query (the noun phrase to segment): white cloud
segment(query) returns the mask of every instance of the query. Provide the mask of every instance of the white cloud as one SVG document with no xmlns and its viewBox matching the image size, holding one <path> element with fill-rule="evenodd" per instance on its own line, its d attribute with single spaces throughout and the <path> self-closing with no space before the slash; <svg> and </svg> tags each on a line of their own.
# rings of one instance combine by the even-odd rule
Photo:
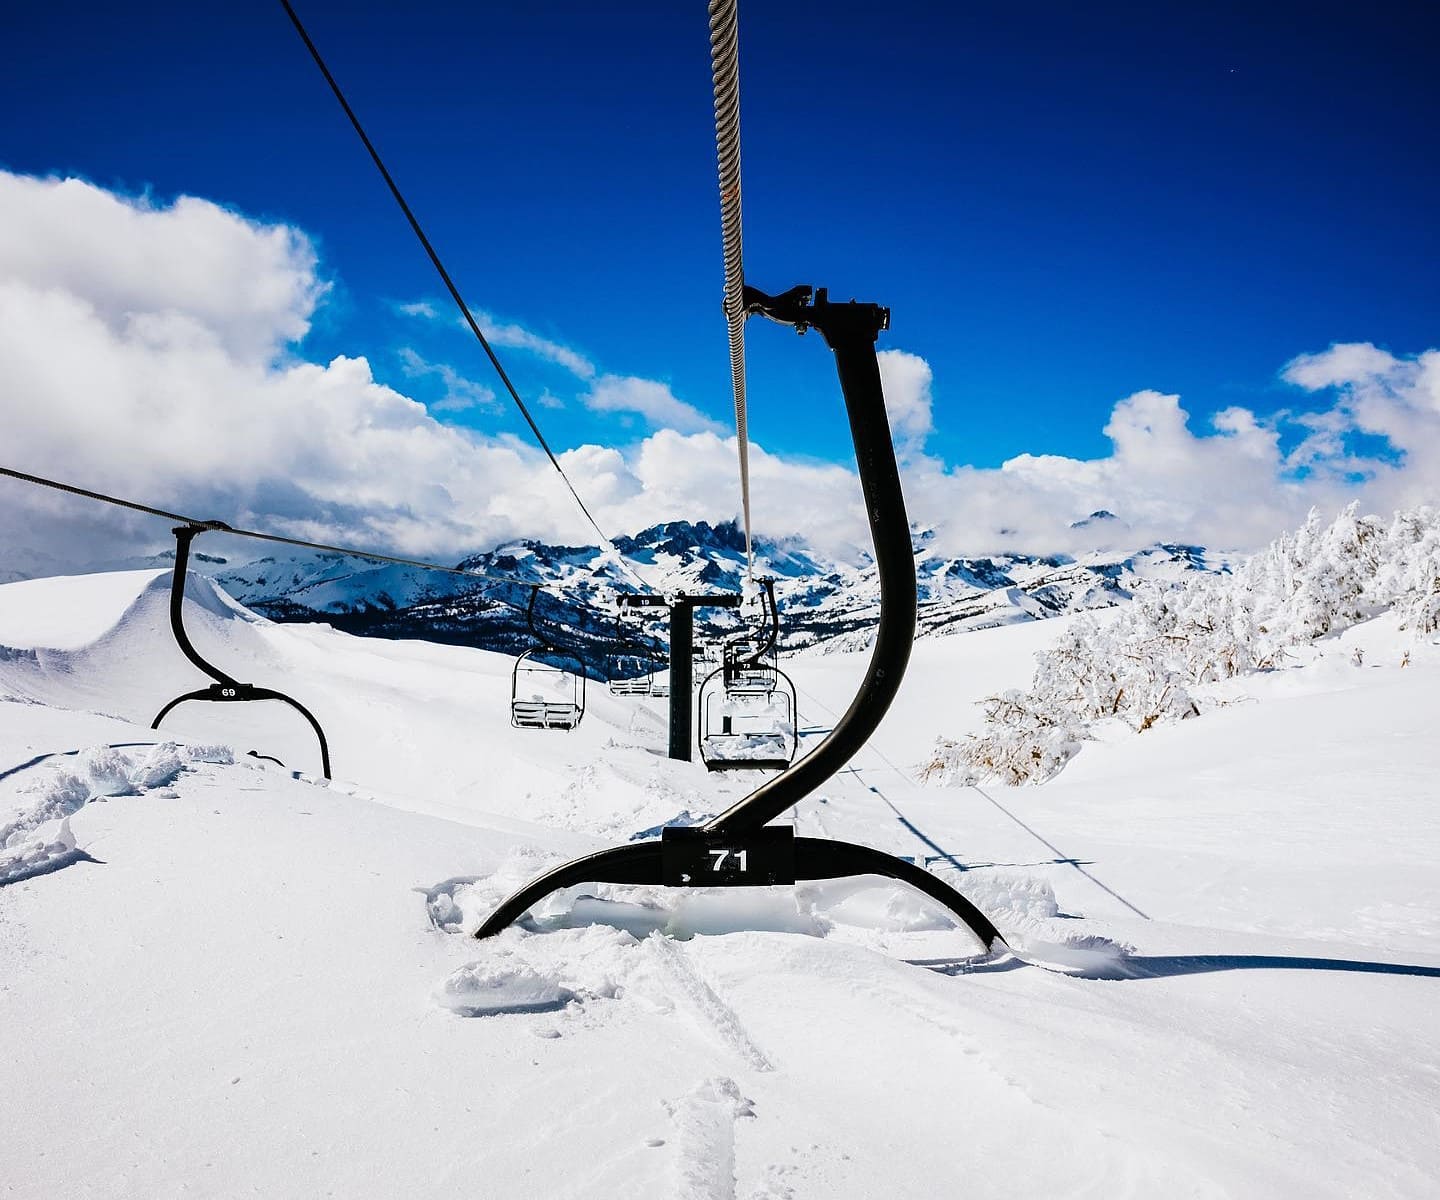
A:
<svg viewBox="0 0 1440 1200">
<path fill-rule="evenodd" d="M 184 315 L 242 361 L 261 361 L 305 334 L 313 309 L 327 288 L 316 275 L 316 255 L 307 236 L 285 225 L 256 225 L 209 201 L 185 196 L 165 207 L 144 198 L 122 197 L 77 179 L 43 179 L 0 172 L 0 269 L 7 284 L 40 295 L 83 296 L 94 317 L 116 331 L 140 315 Z"/>
<path fill-rule="evenodd" d="M 1179 397 L 1143 390 L 1117 403 L 1106 426 L 1112 452 L 1094 460 L 1021 454 L 995 470 L 946 470 L 927 459 L 906 477 L 916 511 L 940 513 L 953 538 L 975 548 L 1021 547 L 1036 550 L 1078 550 L 1090 547 L 1096 531 L 1068 529 L 1074 517 L 1103 507 L 1122 516 L 1131 528 L 1114 534 L 1127 540 L 1189 541 L 1220 548 L 1249 549 L 1299 522 L 1312 504 L 1333 511 L 1354 497 L 1376 512 L 1440 500 L 1440 350 L 1402 359 L 1365 343 L 1336 345 L 1319 354 L 1299 356 L 1282 371 L 1283 379 L 1315 394 L 1310 408 L 1293 407 L 1267 419 L 1239 406 L 1215 413 L 1209 431 L 1193 432 Z M 1281 451 L 1282 427 L 1300 431 L 1300 443 L 1286 454 Z M 1350 435 L 1360 433 L 1383 439 L 1365 451 L 1354 448 Z"/>
<path fill-rule="evenodd" d="M 324 290 L 310 240 L 293 228 L 259 222 L 189 197 L 167 205 L 121 197 L 80 181 L 40 180 L 0 173 L 0 463 L 185 512 L 326 541 L 447 558 L 518 536 L 589 542 L 594 536 L 541 452 L 514 438 L 486 438 L 439 423 L 422 405 L 376 381 L 363 357 L 305 362 L 294 351 Z M 929 365 L 915 354 L 888 350 L 881 358 L 912 517 L 939 526 L 953 552 L 1081 550 L 1096 534 L 1069 525 L 1096 508 L 1118 513 L 1136 536 L 1239 548 L 1261 544 L 1316 503 L 1334 508 L 1354 494 L 1376 509 L 1434 499 L 1440 489 L 1440 350 L 1405 358 L 1360 343 L 1300 357 L 1284 370 L 1303 402 L 1272 418 L 1230 407 L 1197 431 L 1176 396 L 1142 390 L 1116 404 L 1105 427 L 1111 450 L 1095 460 L 1022 454 L 997 468 L 949 467 L 922 451 L 934 420 Z M 607 531 L 628 532 L 674 517 L 724 519 L 739 510 L 734 437 L 657 381 L 596 374 L 583 399 L 598 410 L 636 414 L 658 428 L 626 451 L 587 445 L 561 455 L 567 471 Z M 169 538 L 163 523 L 0 479 L 0 568 L 48 552 L 75 563 L 156 548 Z M 853 469 L 786 458 L 751 446 L 756 528 L 771 535 L 801 533 L 830 551 L 865 543 L 867 526 Z M 1381 439 L 1392 451 L 1362 456 L 1355 434 Z M 1281 430 L 1300 429 L 1301 447 L 1284 454 Z M 416 355 L 410 365 L 421 373 L 444 371 Z"/>
<path fill-rule="evenodd" d="M 403 347 L 399 352 L 403 372 L 411 378 L 438 377 L 445 388 L 445 396 L 426 405 L 431 412 L 455 413 L 471 410 L 494 412 L 500 409 L 493 389 L 462 376 L 451 365 L 429 362 L 411 347 Z"/>
<path fill-rule="evenodd" d="M 597 374 L 596 367 L 586 356 L 571 347 L 537 334 L 518 324 L 498 321 L 492 314 L 481 312 L 476 314 L 476 318 L 487 338 L 493 345 L 520 349 L 529 352 L 566 370 L 582 381 L 592 380 Z"/>
<path fill-rule="evenodd" d="M 420 404 L 376 382 L 365 359 L 340 357 L 325 366 L 282 356 L 306 328 L 321 287 L 310 242 L 296 230 L 249 220 L 203 201 L 183 198 L 168 206 L 124 199 L 80 181 L 35 180 L 0 173 L 0 462 L 179 511 L 321 540 L 446 555 L 526 533 L 583 537 L 584 525 L 540 454 L 505 440 L 482 440 L 436 422 Z M 168 536 L 164 524 L 1 480 L 0 543 L 6 553 L 50 549 L 74 562 L 149 549 Z M 77 229 L 87 257 L 83 265 L 69 233 Z"/>
<path fill-rule="evenodd" d="M 491 345 L 523 350 L 564 369 L 583 382 L 594 379 L 599 372 L 589 358 L 574 348 L 536 333 L 517 323 L 504 321 L 483 310 L 471 310 L 477 323 Z M 394 306 L 400 314 L 432 321 L 443 319 L 455 309 L 432 300 L 421 300 Z M 462 315 L 453 318 L 468 336 L 474 337 Z"/>
<path fill-rule="evenodd" d="M 683 433 L 698 432 L 720 433 L 723 427 L 691 405 L 677 398 L 666 383 L 648 379 L 604 374 L 597 379 L 581 401 L 594 411 L 638 414 L 654 427 L 673 429 Z"/>
<path fill-rule="evenodd" d="M 1307 390 L 1334 390 L 1337 399 L 1330 408 L 1296 418 L 1311 432 L 1292 454 L 1292 460 L 1327 479 L 1366 475 L 1365 493 L 1375 504 L 1400 507 L 1440 500 L 1440 351 L 1432 349 L 1411 357 L 1398 357 L 1369 343 L 1337 344 L 1323 352 L 1298 356 L 1285 367 L 1283 378 Z M 1355 433 L 1381 439 L 1392 453 L 1364 456 L 1348 451 L 1346 438 Z"/>
<path fill-rule="evenodd" d="M 1285 478 L 1275 433 L 1246 410 L 1233 408 L 1215 416 L 1212 432 L 1195 434 L 1177 396 L 1142 390 L 1116 404 L 1104 431 L 1111 442 L 1110 454 L 1090 461 L 1054 455 L 1020 455 L 991 470 L 968 468 L 945 470 L 927 459 L 910 489 L 920 507 L 937 513 L 953 539 L 978 550 L 1017 548 L 1040 552 L 1073 551 L 1093 547 L 1097 529 L 1071 530 L 1075 519 L 1100 508 L 1118 514 L 1128 527 L 1109 534 L 1128 543 L 1137 540 L 1191 541 L 1223 548 L 1257 544 L 1303 514 L 1309 502 L 1301 488 Z"/>
<path fill-rule="evenodd" d="M 654 428 L 671 428 L 684 432 L 720 432 L 724 428 L 692 405 L 675 396 L 669 384 L 658 380 L 600 372 L 590 358 L 571 346 L 541 335 L 517 323 L 503 321 L 482 310 L 473 314 L 492 346 L 520 349 L 564 369 L 589 388 L 577 397 L 591 411 L 635 415 Z M 914 410 L 923 409 L 925 430 L 920 433 L 921 441 L 928 428 L 929 392 L 929 368 L 921 359 L 894 350 L 886 353 L 898 357 L 889 365 L 907 396 L 923 389 L 923 396 L 914 397 Z M 395 306 L 400 313 L 436 321 L 444 314 L 435 302 L 424 300 Z M 546 408 L 564 408 L 566 403 L 547 388 L 536 402 Z M 432 410 L 447 411 L 444 406 L 432 405 Z M 906 418 L 913 423 L 919 419 L 913 415 Z M 469 329 L 460 317 L 461 328 Z"/>
<path fill-rule="evenodd" d="M 432 321 L 439 319 L 441 313 L 438 307 L 432 301 L 425 300 L 411 302 L 397 303 L 393 306 L 396 312 L 406 316 L 421 318 Z"/>
<path fill-rule="evenodd" d="M 933 428 L 932 399 L 931 391 L 933 375 L 929 364 L 920 356 L 897 349 L 880 350 L 877 355 L 890 424 L 898 452 L 904 457 L 920 451 Z"/>
</svg>

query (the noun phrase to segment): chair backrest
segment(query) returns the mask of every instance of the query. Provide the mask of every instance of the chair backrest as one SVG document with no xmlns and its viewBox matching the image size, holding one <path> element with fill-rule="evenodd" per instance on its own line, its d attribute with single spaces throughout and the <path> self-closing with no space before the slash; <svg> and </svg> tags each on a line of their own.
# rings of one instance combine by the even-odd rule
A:
<svg viewBox="0 0 1440 1200">
<path fill-rule="evenodd" d="M 745 767 L 784 769 L 794 758 L 798 745 L 794 684 L 778 669 L 763 687 L 749 692 L 735 688 L 724 667 L 711 673 L 702 684 L 699 706 L 698 743 L 702 760 L 708 768 Z"/>
</svg>

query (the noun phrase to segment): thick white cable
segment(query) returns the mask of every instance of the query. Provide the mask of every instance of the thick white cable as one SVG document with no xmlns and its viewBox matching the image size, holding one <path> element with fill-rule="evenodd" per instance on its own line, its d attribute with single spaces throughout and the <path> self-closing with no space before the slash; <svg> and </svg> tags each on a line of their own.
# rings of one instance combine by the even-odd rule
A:
<svg viewBox="0 0 1440 1200">
<path fill-rule="evenodd" d="M 724 311 L 728 328 L 747 565 L 747 573 L 752 581 L 754 576 L 747 429 L 743 291 L 744 280 L 742 246 L 737 0 L 711 0 L 708 4 L 718 176 L 720 195 L 725 276 Z"/>
</svg>

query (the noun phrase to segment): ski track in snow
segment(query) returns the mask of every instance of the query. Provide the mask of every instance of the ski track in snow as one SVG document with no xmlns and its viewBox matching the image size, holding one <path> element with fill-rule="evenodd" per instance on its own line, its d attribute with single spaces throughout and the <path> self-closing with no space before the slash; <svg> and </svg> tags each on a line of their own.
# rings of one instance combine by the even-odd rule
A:
<svg viewBox="0 0 1440 1200">
<path fill-rule="evenodd" d="M 720 1076 L 704 1080 L 680 1098 L 664 1103 L 674 1131 L 675 1149 L 671 1196 L 676 1200 L 736 1200 L 735 1126 L 738 1120 L 755 1116 L 753 1101 L 747 1099 L 732 1078 Z"/>
<path fill-rule="evenodd" d="M 522 925 L 483 943 L 468 936 L 505 895 L 567 857 L 732 804 L 756 779 L 711 777 L 658 756 L 652 709 L 598 694 L 585 728 L 563 738 L 510 731 L 504 718 L 506 663 L 469 650 L 358 642 L 319 628 L 270 628 L 206 599 L 194 628 L 259 683 L 304 680 L 337 743 L 337 782 L 244 761 L 214 770 L 184 746 L 125 747 L 141 728 L 85 716 L 115 691 L 141 715 L 174 681 L 140 652 L 165 633 L 163 588 L 150 588 L 95 646 L 0 656 L 0 685 L 28 697 L 14 737 L 0 721 L 0 883 L 21 885 L 0 895 L 0 1012 L 39 1038 L 7 1049 L 25 1091 L 0 1094 L 8 1141 L 3 1173 L 20 1196 L 209 1193 L 407 1195 L 422 1176 L 440 1189 L 604 1199 L 643 1195 L 750 1200 L 860 1196 L 1167 1195 L 1430 1199 L 1440 1170 L 1433 1125 L 1438 1045 L 1430 1022 L 1440 902 L 1433 884 L 1435 754 L 1414 718 L 1436 695 L 1424 649 L 1406 672 L 1332 673 L 1319 706 L 1300 673 L 1265 680 L 1259 703 L 1088 752 L 1056 786 L 1006 794 L 1006 815 L 958 790 L 920 789 L 877 745 L 798 808 L 800 828 L 915 856 L 951 853 L 966 869 L 929 864 L 996 920 L 1016 952 L 986 956 L 923 896 L 870 878 L 739 892 L 586 885 L 547 898 Z M 33 1151 L 72 1109 L 78 1085 L 98 1099 L 66 1162 Z M 1285 706 L 1287 686 L 1339 732 L 1309 743 Z M 1386 754 L 1346 754 L 1345 728 L 1386 704 L 1365 735 Z M 942 667 L 946 699 L 967 647 L 926 644 Z M 107 869 L 67 871 L 97 829 Z M 1271 764 L 1276 734 L 1299 741 L 1286 774 Z M 851 665 L 801 661 L 833 690 Z M 250 732 L 256 706 L 210 714 Z M 914 707 L 888 736 L 919 742 Z M 1248 735 L 1248 767 L 1224 751 Z M 1141 923 L 1127 895 L 1162 916 Z"/>
<path fill-rule="evenodd" d="M 774 1070 L 770 1060 L 755 1043 L 734 1008 L 727 1004 L 705 980 L 683 949 L 661 935 L 652 935 L 642 946 L 659 965 L 664 974 L 701 1022 L 707 1027 L 751 1069 L 764 1072 Z"/>
</svg>

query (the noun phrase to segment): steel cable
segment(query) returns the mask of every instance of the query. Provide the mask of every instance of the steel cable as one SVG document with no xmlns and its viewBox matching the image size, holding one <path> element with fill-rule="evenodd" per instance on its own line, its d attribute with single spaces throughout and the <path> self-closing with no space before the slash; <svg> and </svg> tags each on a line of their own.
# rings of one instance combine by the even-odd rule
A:
<svg viewBox="0 0 1440 1200">
<path fill-rule="evenodd" d="M 716 145 L 725 278 L 724 313 L 728 329 L 747 564 L 747 572 L 752 580 L 754 575 L 748 447 L 743 291 L 744 283 L 742 229 L 737 0 L 711 0 L 708 4 Z"/>
<path fill-rule="evenodd" d="M 28 483 L 207 530 L 232 534 L 239 537 L 325 552 L 336 553 L 366 560 L 476 578 L 492 583 L 539 590 L 535 583 L 459 567 L 450 567 L 426 561 L 386 555 L 347 547 L 315 542 L 231 526 L 223 521 L 200 519 L 83 488 L 78 486 L 0 466 L 0 475 Z"/>
<path fill-rule="evenodd" d="M 528 407 L 524 402 L 402 193 L 289 0 L 280 0 L 291 21 L 356 132 L 472 333 L 480 344 L 500 379 L 537 441 L 589 523 L 623 568 L 648 592 L 656 590 L 625 558 L 600 526 L 568 477 Z"/>
</svg>

